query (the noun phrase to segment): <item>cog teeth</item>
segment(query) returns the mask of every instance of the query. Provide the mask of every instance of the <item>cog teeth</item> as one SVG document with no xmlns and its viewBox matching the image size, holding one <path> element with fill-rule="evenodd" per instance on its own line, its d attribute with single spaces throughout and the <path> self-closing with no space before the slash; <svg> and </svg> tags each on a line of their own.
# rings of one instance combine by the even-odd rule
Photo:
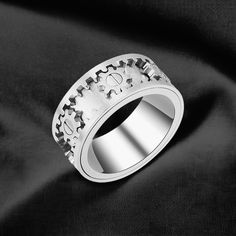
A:
<svg viewBox="0 0 236 236">
<path fill-rule="evenodd" d="M 57 132 L 59 133 L 55 133 L 55 134 L 58 139 L 58 140 L 62 140 L 64 137 L 63 132 Z"/>
<path fill-rule="evenodd" d="M 75 111 L 74 119 L 76 122 L 81 121 L 81 119 L 83 112 L 81 111 Z"/>
<path fill-rule="evenodd" d="M 117 62 L 118 67 L 120 67 L 124 68 L 126 64 L 123 60 L 121 60 Z"/>
<path fill-rule="evenodd" d="M 61 125 L 61 122 L 62 121 L 58 120 L 59 124 L 57 123 L 56 122 L 56 126 L 57 131 Z"/>
<path fill-rule="evenodd" d="M 69 151 L 66 155 L 66 156 L 71 163 L 72 164 L 74 164 L 74 153 L 71 151 Z"/>
<path fill-rule="evenodd" d="M 91 77 L 90 77 L 86 79 L 86 84 L 90 86 L 91 84 L 92 83 L 96 81 Z"/>
<path fill-rule="evenodd" d="M 71 147 L 69 143 L 64 140 L 64 142 L 61 146 L 64 152 L 67 152 L 71 150 Z"/>
<path fill-rule="evenodd" d="M 74 118 L 74 121 L 78 123 L 78 127 L 81 127 L 83 122 L 82 115 L 83 114 L 76 114 Z"/>
<path fill-rule="evenodd" d="M 66 143 L 65 139 L 64 141 L 64 136 L 63 138 L 58 140 L 57 142 L 61 147 L 65 147 L 64 146 Z"/>
<path fill-rule="evenodd" d="M 134 60 L 132 59 L 128 59 L 127 62 L 128 60 L 127 65 L 127 66 L 132 67 L 134 64 Z"/>
<path fill-rule="evenodd" d="M 85 122 L 82 120 L 81 119 L 79 127 L 76 129 L 77 133 L 79 129 L 83 129 L 85 126 Z"/>
<path fill-rule="evenodd" d="M 70 104 L 68 105 L 69 104 L 64 104 L 64 106 L 62 108 L 63 112 L 65 113 L 66 110 L 70 109 Z"/>
<path fill-rule="evenodd" d="M 111 64 L 110 64 L 106 66 L 107 69 L 106 74 L 108 72 L 110 68 L 114 70 L 118 69 L 117 68 L 117 67 Z"/>
<path fill-rule="evenodd" d="M 78 95 L 82 97 L 83 96 L 82 92 L 84 88 L 81 84 L 77 89 Z"/>
<path fill-rule="evenodd" d="M 108 69 L 106 67 L 105 70 L 103 70 L 101 69 L 96 72 L 96 74 L 99 78 L 100 76 L 100 74 L 104 74 L 108 72 Z"/>
<path fill-rule="evenodd" d="M 137 58 L 137 60 L 135 64 L 138 68 L 143 69 L 144 66 L 146 62 L 141 59 L 142 58 Z"/>
<path fill-rule="evenodd" d="M 98 87 L 99 92 L 103 92 L 107 98 L 111 96 L 112 93 L 118 94 L 122 92 L 124 88 L 125 90 L 137 84 L 146 82 L 151 81 L 152 77 L 157 80 L 160 78 L 155 77 L 156 71 L 155 67 L 152 65 L 148 59 L 144 59 L 138 58 L 134 59 L 130 58 L 125 61 L 122 60 L 116 61 L 115 65 L 110 64 L 106 66 L 106 70 L 101 70 L 96 73 L 98 76 Z M 118 73 L 121 77 L 121 78 L 117 75 Z"/>
<path fill-rule="evenodd" d="M 150 67 L 148 67 L 144 70 L 145 74 L 146 74 L 150 77 L 156 72 Z"/>
<path fill-rule="evenodd" d="M 72 95 L 69 97 L 70 105 L 70 106 L 75 105 L 76 100 L 75 102 L 75 100 L 76 96 Z"/>
<path fill-rule="evenodd" d="M 79 134 L 78 132 L 74 133 L 77 129 L 77 127 L 83 128 L 84 124 L 82 117 L 81 119 L 81 114 L 82 114 L 79 110 L 77 113 L 72 107 L 68 107 L 70 108 L 64 110 L 64 114 L 60 116 L 59 115 L 59 120 L 60 124 L 57 124 L 56 128 L 57 126 L 58 133 L 55 133 L 56 136 L 58 141 L 57 141 L 64 151 L 65 152 L 71 151 L 73 147 L 74 149 L 75 144 L 74 140 Z M 70 99 L 72 103 L 76 103 L 75 97 L 70 97 Z M 78 115 L 79 121 L 77 121 L 77 117 Z"/>
<path fill-rule="evenodd" d="M 84 129 L 85 123 L 83 119 L 83 112 L 81 111 L 76 111 L 74 118 L 75 122 L 77 122 L 78 123 L 77 128 L 77 129 L 80 128 L 82 129 L 83 127 Z"/>
<path fill-rule="evenodd" d="M 89 85 L 85 85 L 84 88 L 84 89 L 89 90 L 90 88 L 90 86 Z"/>
<path fill-rule="evenodd" d="M 161 76 L 159 75 L 154 74 L 152 78 L 153 78 L 158 81 L 160 80 Z"/>
<path fill-rule="evenodd" d="M 107 66 L 103 65 L 100 69 L 100 71 L 103 71 L 101 72 L 106 73 L 108 71 Z"/>
</svg>

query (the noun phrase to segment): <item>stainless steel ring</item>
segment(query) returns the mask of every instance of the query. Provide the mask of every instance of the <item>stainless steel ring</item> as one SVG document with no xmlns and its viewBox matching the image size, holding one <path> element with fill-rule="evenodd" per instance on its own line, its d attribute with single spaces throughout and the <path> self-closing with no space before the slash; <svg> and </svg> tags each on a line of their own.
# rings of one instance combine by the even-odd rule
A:
<svg viewBox="0 0 236 236">
<path fill-rule="evenodd" d="M 117 180 L 126 177 L 141 168 L 157 155 L 167 144 L 171 139 L 180 125 L 184 110 L 184 106 L 183 99 L 179 91 L 173 86 L 168 78 L 157 66 L 151 59 L 143 55 L 137 54 L 126 54 L 108 60 L 100 64 L 93 68 L 81 77 L 71 88 L 66 94 L 58 106 L 55 113 L 52 124 L 52 133 L 55 140 L 60 146 L 69 160 L 84 177 L 91 181 L 98 182 L 108 182 Z"/>
</svg>

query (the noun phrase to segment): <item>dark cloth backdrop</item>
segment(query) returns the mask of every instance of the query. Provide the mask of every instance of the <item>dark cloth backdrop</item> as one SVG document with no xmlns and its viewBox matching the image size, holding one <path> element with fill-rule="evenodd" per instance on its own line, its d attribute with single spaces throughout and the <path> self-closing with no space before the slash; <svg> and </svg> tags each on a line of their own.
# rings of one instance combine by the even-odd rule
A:
<svg viewBox="0 0 236 236">
<path fill-rule="evenodd" d="M 0 3 L 0 235 L 235 235 L 236 231 L 236 68 L 235 62 L 236 44 L 236 2 L 232 0 L 166 1 L 162 0 L 132 1 L 77 1 L 77 4 L 69 0 L 63 2 L 55 1 L 10 1 Z M 185 113 L 181 126 L 173 139 L 159 156 L 143 169 L 130 177 L 117 182 L 106 184 L 96 184 L 83 179 L 67 160 L 53 139 L 51 133 L 51 123 L 54 112 L 63 95 L 80 76 L 98 63 L 110 58 L 125 53 L 140 53 L 151 57 L 169 77 L 183 95 L 185 103 Z"/>
</svg>

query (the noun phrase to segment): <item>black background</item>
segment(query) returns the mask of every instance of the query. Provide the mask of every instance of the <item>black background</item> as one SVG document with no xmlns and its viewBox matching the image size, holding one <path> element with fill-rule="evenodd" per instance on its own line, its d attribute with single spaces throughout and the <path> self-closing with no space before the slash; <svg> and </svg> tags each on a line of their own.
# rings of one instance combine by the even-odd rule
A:
<svg viewBox="0 0 236 236">
<path fill-rule="evenodd" d="M 235 77 L 236 73 L 235 55 L 236 49 L 236 1 L 211 0 L 187 1 L 142 0 L 102 1 L 77 1 L 77 4 L 69 0 L 63 2 L 53 1 L 9 1 L 0 3 L 0 235 L 234 235 L 236 231 L 236 95 Z M 163 71 L 170 77 L 172 82 L 181 92 L 185 101 L 185 112 L 182 124 L 174 138 L 160 155 L 142 170 L 128 178 L 117 182 L 106 184 L 95 184 L 83 179 L 69 163 L 51 136 L 51 123 L 54 112 L 63 95 L 78 78 L 92 67 L 105 60 L 124 53 L 141 53 L 152 58 Z"/>
</svg>

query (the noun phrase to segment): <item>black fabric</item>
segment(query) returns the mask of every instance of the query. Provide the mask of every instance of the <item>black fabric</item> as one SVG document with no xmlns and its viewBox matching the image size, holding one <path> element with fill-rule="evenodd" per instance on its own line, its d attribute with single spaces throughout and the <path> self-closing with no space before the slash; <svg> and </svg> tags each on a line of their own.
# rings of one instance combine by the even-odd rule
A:
<svg viewBox="0 0 236 236">
<path fill-rule="evenodd" d="M 155 0 L 141 1 L 77 1 L 77 4 L 69 0 L 62 3 L 55 1 L 24 1 L 0 3 L 0 203 L 0 235 L 236 235 L 236 145 L 236 111 L 235 58 L 236 48 L 235 1 L 212 0 L 188 1 L 183 0 L 173 1 Z M 182 93 L 185 103 L 185 113 L 181 126 L 173 139 L 159 156 L 143 169 L 130 177 L 117 182 L 106 184 L 96 184 L 83 179 L 67 160 L 53 139 L 51 133 L 51 123 L 54 112 L 63 95 L 80 76 L 98 63 L 117 55 L 133 52 L 146 55 L 153 59 Z"/>
</svg>

